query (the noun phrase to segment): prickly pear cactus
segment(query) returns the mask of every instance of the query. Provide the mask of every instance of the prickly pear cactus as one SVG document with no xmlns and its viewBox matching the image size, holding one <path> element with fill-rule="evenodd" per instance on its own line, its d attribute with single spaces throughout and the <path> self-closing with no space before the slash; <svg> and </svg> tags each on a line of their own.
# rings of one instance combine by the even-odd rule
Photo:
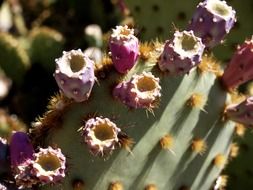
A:
<svg viewBox="0 0 253 190">
<path fill-rule="evenodd" d="M 52 72 L 55 67 L 54 62 L 55 57 L 61 56 L 60 55 L 63 49 L 64 39 L 62 35 L 62 34 L 55 30 L 47 27 L 39 27 L 41 28 L 36 28 L 32 30 L 30 36 L 31 44 L 29 49 L 30 53 L 31 59 L 34 63 L 39 63 L 47 70 Z M 47 50 L 47 52 L 44 51 Z"/>
<path fill-rule="evenodd" d="M 4 71 L 8 77 L 9 77 L 18 84 L 22 83 L 26 70 L 29 68 L 30 64 L 30 60 L 28 55 L 25 49 L 19 44 L 18 40 L 13 37 L 12 35 L 5 33 L 1 32 L 0 35 L 0 49 L 1 47 L 0 55 L 1 59 L 0 66 Z"/>
<path fill-rule="evenodd" d="M 140 37 L 145 40 L 158 38 L 162 39 L 166 39 L 172 36 L 173 32 L 171 29 L 172 23 L 177 28 L 182 29 L 188 24 L 192 17 L 192 16 L 196 9 L 196 7 L 200 1 L 196 0 L 192 1 L 176 0 L 167 1 L 161 0 L 125 0 L 126 5 L 127 4 L 131 14 L 134 18 L 135 24 L 140 30 Z M 251 18 L 253 13 L 251 9 L 252 5 L 252 0 L 244 0 L 243 3 L 236 1 L 227 1 L 229 5 L 233 7 L 236 11 L 237 24 L 234 28 L 232 33 L 227 36 L 224 45 L 216 47 L 214 50 L 215 55 L 222 60 L 226 60 L 230 58 L 232 54 L 235 49 L 235 45 L 243 42 L 245 37 L 251 36 L 253 25 L 249 25 L 247 18 Z"/>
<path fill-rule="evenodd" d="M 33 134 L 35 142 L 39 142 L 47 145 L 59 147 L 67 158 L 67 175 L 59 186 L 49 186 L 45 189 L 98 189 L 102 190 L 122 188 L 127 189 L 148 189 L 152 186 L 158 189 L 179 189 L 184 186 L 193 189 L 208 189 L 212 184 L 224 166 L 228 153 L 235 125 L 229 121 L 222 120 L 224 107 L 227 99 L 227 94 L 221 86 L 218 79 L 220 72 L 214 59 L 205 56 L 199 67 L 186 75 L 174 77 L 167 76 L 159 70 L 156 62 L 162 49 L 161 44 L 149 45 L 152 50 L 147 58 L 141 53 L 141 57 L 134 67 L 124 76 L 120 75 L 109 65 L 105 65 L 103 69 L 97 71 L 97 78 L 98 82 L 93 89 L 89 99 L 82 103 L 73 103 L 60 96 L 53 99 L 53 104 L 50 111 L 34 124 Z M 150 73 L 159 79 L 159 84 L 161 88 L 161 97 L 152 104 L 140 104 L 144 107 L 130 108 L 118 98 L 113 97 L 113 88 L 120 82 L 127 82 L 135 75 L 141 76 L 144 71 Z M 137 90 L 139 94 L 152 92 L 157 85 L 145 75 L 145 79 L 137 81 Z M 100 124 L 94 124 L 104 118 L 107 122 Z M 87 126 L 101 126 L 93 130 Z M 112 124 L 117 130 L 108 129 Z M 109 64 L 107 59 L 103 64 Z M 131 99 L 131 94 L 126 98 Z M 113 142 L 107 142 L 113 139 Z"/>
<path fill-rule="evenodd" d="M 169 190 L 192 189 L 190 190 L 222 189 L 227 178 L 219 175 L 225 166 L 229 157 L 234 154 L 236 148 L 232 142 L 234 133 L 237 129 L 234 121 L 250 125 L 252 120 L 250 112 L 252 106 L 251 101 L 243 101 L 238 104 L 231 104 L 238 98 L 234 90 L 240 84 L 241 80 L 237 80 L 233 84 L 228 76 L 238 67 L 232 61 L 223 74 L 220 64 L 215 58 L 208 53 L 211 47 L 221 42 L 235 23 L 235 11 L 224 2 L 216 0 L 207 0 L 197 7 L 203 6 L 194 17 L 191 27 L 183 31 L 176 31 L 173 38 L 163 42 L 156 41 L 141 44 L 134 34 L 134 30 L 124 26 L 118 26 L 112 31 L 108 44 L 109 54 L 103 57 L 101 63 L 95 63 L 81 50 L 63 51 L 63 55 L 55 59 L 56 65 L 54 76 L 61 92 L 52 98 L 48 106 L 48 111 L 34 122 L 29 133 L 21 132 L 13 132 L 9 141 L 2 140 L 1 146 L 10 151 L 4 152 L 0 163 L 9 162 L 8 174 L 0 183 L 8 187 L 13 184 L 20 189 L 69 189 L 78 190 L 82 189 L 101 190 L 150 190 L 154 189 Z M 154 11 L 160 10 L 158 6 L 151 6 Z M 250 67 L 250 62 L 242 62 L 245 66 Z M 252 77 L 250 72 L 243 82 Z M 249 50 L 247 57 L 252 57 Z M 206 20 L 212 24 L 204 23 Z M 234 93 L 229 94 L 228 89 Z"/>
</svg>

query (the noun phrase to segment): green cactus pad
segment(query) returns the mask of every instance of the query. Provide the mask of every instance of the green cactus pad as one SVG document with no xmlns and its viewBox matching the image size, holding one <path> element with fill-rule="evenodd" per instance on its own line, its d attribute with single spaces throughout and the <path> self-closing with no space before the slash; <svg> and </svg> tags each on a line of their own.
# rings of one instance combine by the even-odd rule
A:
<svg viewBox="0 0 253 190">
<path fill-rule="evenodd" d="M 12 80 L 18 84 L 22 82 L 24 75 L 27 69 L 29 68 L 30 64 L 30 60 L 26 51 L 20 46 L 18 41 L 14 37 L 9 34 L 5 33 L 0 33 L 0 50 L 1 48 L 0 55 L 1 59 L 0 66 L 3 69 L 7 76 L 9 76 Z"/>
<path fill-rule="evenodd" d="M 62 52 L 63 49 L 64 39 L 61 33 L 53 29 L 45 27 L 40 27 L 42 28 L 36 28 L 31 31 L 30 36 L 31 43 L 30 50 L 31 60 L 35 63 L 39 63 L 47 70 L 52 72 L 55 67 L 54 60 L 55 58 L 60 56 Z"/>
<path fill-rule="evenodd" d="M 115 189 L 117 185 L 123 186 L 124 190 L 143 190 L 151 184 L 155 185 L 160 190 L 176 190 L 182 187 L 188 187 L 192 190 L 209 189 L 223 168 L 227 157 L 234 129 L 233 122 L 222 120 L 222 115 L 227 98 L 227 94 L 221 87 L 219 81 L 214 73 L 206 71 L 204 66 L 194 70 L 189 75 L 174 77 L 168 77 L 158 70 L 155 59 L 144 60 L 140 59 L 136 66 L 123 78 L 112 69 L 98 72 L 99 85 L 95 86 L 89 100 L 80 104 L 75 103 L 67 104 L 67 110 L 55 108 L 48 112 L 37 124 L 33 131 L 35 142 L 59 147 L 67 157 L 68 168 L 67 175 L 62 184 L 54 186 L 45 187 L 45 189 L 74 189 L 80 186 L 80 189 L 99 190 Z M 108 155 L 102 158 L 92 155 L 84 143 L 79 130 L 86 119 L 95 116 L 107 117 L 117 124 L 135 143 L 131 150 L 119 149 L 113 151 L 112 155 Z M 135 73 L 140 73 L 144 71 L 151 71 L 155 76 L 160 78 L 160 84 L 162 88 L 162 96 L 158 107 L 153 110 L 130 109 L 112 97 L 112 89 L 118 81 L 128 79 Z M 207 145 L 206 151 L 201 153 L 191 148 L 192 142 L 196 137 L 204 140 Z M 160 147 L 160 139 L 169 134 L 172 142 L 167 150 Z M 60 97 L 53 105 L 65 104 Z M 202 94 L 197 98 L 203 98 L 203 100 L 193 98 L 195 94 Z M 46 138 L 46 142 L 41 142 L 39 137 Z M 206 59 L 203 65 L 208 64 L 211 59 Z"/>
</svg>

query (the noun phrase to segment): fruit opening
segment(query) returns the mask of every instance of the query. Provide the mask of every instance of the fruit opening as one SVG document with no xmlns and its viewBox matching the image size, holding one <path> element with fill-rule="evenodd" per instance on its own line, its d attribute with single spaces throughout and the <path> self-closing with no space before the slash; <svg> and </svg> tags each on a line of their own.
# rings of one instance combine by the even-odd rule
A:
<svg viewBox="0 0 253 190">
<path fill-rule="evenodd" d="M 101 141 L 104 141 L 109 140 L 114 138 L 114 132 L 112 127 L 108 124 L 100 124 L 96 126 L 94 130 L 95 137 Z"/>
<path fill-rule="evenodd" d="M 131 34 L 131 30 L 126 27 L 122 27 L 120 31 L 120 34 L 126 36 L 130 35 Z"/>
<path fill-rule="evenodd" d="M 204 48 L 204 46 L 201 42 L 201 39 L 195 36 L 193 32 L 194 31 L 185 31 L 181 32 L 177 31 L 174 35 L 174 41 L 173 39 L 174 45 L 174 51 L 178 53 L 179 55 L 187 57 L 190 57 L 197 54 L 201 54 Z"/>
<path fill-rule="evenodd" d="M 155 89 L 156 88 L 156 84 L 154 80 L 152 78 L 145 76 L 141 78 L 140 78 L 137 83 L 137 87 L 140 92 L 151 91 Z"/>
<path fill-rule="evenodd" d="M 219 1 L 211 1 L 211 3 L 210 10 L 214 13 L 222 17 L 226 17 L 229 16 L 230 12 L 229 6 L 227 6 L 225 2 Z"/>
<path fill-rule="evenodd" d="M 69 61 L 71 70 L 73 71 L 71 72 L 77 72 L 81 70 L 85 65 L 85 61 L 82 55 L 72 55 Z"/>
<path fill-rule="evenodd" d="M 57 156 L 51 154 L 48 154 L 40 156 L 37 163 L 46 171 L 54 171 L 61 167 L 61 165 L 60 161 Z"/>
<path fill-rule="evenodd" d="M 187 34 L 183 34 L 181 42 L 182 49 L 185 51 L 193 51 L 195 48 L 196 43 L 197 43 L 195 38 L 192 36 Z"/>
</svg>

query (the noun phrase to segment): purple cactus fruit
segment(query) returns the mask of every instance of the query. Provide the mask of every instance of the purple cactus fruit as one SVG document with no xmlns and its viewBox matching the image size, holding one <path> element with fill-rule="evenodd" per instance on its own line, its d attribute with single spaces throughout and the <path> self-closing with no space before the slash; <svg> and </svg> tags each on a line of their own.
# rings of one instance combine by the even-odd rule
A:
<svg viewBox="0 0 253 190">
<path fill-rule="evenodd" d="M 92 89 L 96 78 L 94 74 L 94 64 L 92 60 L 90 60 L 80 49 L 78 50 L 72 50 L 68 52 L 63 52 L 63 56 L 60 58 L 56 59 L 56 69 L 54 75 L 54 76 L 59 87 L 68 98 L 72 98 L 77 102 L 81 102 L 87 100 L 90 95 Z"/>
<path fill-rule="evenodd" d="M 225 36 L 231 29 L 236 21 L 235 14 L 236 14 L 232 7 L 228 6 L 226 2 L 225 1 L 217 0 L 206 0 L 204 1 L 199 3 L 191 21 L 188 27 L 188 29 L 194 31 L 195 35 L 203 39 L 202 40 L 206 47 L 213 47 L 218 44 L 223 40 Z"/>
<path fill-rule="evenodd" d="M 34 154 L 35 159 L 32 164 L 32 172 L 38 179 L 41 184 L 56 183 L 60 181 L 65 177 L 66 163 L 66 159 L 59 148 L 57 149 L 53 149 L 53 148 L 49 146 L 49 147 L 44 149 L 40 148 L 39 152 Z"/>
<path fill-rule="evenodd" d="M 194 67 L 200 63 L 203 52 L 205 47 L 202 43 L 200 38 L 196 37 L 193 32 L 194 31 L 185 31 L 181 32 L 177 31 L 174 34 L 174 38 L 171 40 L 166 41 L 164 49 L 160 57 L 159 63 L 158 64 L 161 71 L 167 72 L 171 75 L 178 75 L 187 73 Z"/>
<path fill-rule="evenodd" d="M 10 142 L 10 154 L 11 166 L 14 168 L 24 163 L 28 160 L 32 160 L 33 158 L 34 149 L 32 145 L 28 135 L 26 133 L 22 132 L 13 132 Z"/>
<path fill-rule="evenodd" d="M 138 58 L 139 54 L 139 44 L 138 40 L 134 35 L 134 31 L 133 29 L 129 29 L 127 25 L 123 26 L 116 26 L 116 30 L 114 28 L 109 41 L 109 46 L 111 53 L 113 65 L 118 72 L 123 74 L 128 72 L 135 64 Z"/>
<path fill-rule="evenodd" d="M 115 146 L 119 144 L 119 142 L 118 133 L 122 130 L 116 126 L 116 124 L 111 121 L 107 118 L 95 117 L 97 118 L 92 118 L 87 121 L 82 129 L 82 135 L 84 139 L 84 141 L 87 145 L 91 153 L 95 155 L 102 156 L 106 155 L 112 152 L 115 148 Z"/>
<path fill-rule="evenodd" d="M 234 104 L 230 105 L 226 108 L 226 116 L 230 119 L 234 121 L 242 124 L 248 126 L 253 126 L 253 96 L 252 96 L 250 97 L 249 97 L 245 100 L 242 102 L 238 104 Z"/>
<path fill-rule="evenodd" d="M 121 102 L 125 104 L 129 107 L 132 108 L 144 108 L 151 109 L 155 107 L 157 102 L 161 96 L 161 87 L 159 84 L 159 78 L 154 77 L 151 73 L 142 72 L 144 73 L 137 75 L 137 74 L 132 77 L 129 81 L 124 81 L 116 86 L 113 91 L 113 96 L 120 100 Z"/>
<path fill-rule="evenodd" d="M 234 88 L 240 85 L 241 84 L 253 79 L 253 36 L 251 40 L 246 40 L 242 45 L 238 47 L 231 60 L 224 72 L 223 76 L 222 77 L 222 82 L 224 86 L 228 89 Z"/>
<path fill-rule="evenodd" d="M 7 160 L 8 155 L 8 151 L 9 147 L 7 143 L 7 140 L 0 137 L 0 173 L 4 171 L 8 168 L 8 158 Z"/>
<path fill-rule="evenodd" d="M 30 140 L 27 134 L 23 132 L 13 132 L 10 143 L 10 156 L 12 171 L 13 174 L 16 182 L 16 185 L 20 188 L 18 189 L 26 188 L 30 188 L 38 182 L 36 178 L 31 174 L 31 164 L 34 158 L 33 153 L 34 155 L 34 150 Z"/>
</svg>

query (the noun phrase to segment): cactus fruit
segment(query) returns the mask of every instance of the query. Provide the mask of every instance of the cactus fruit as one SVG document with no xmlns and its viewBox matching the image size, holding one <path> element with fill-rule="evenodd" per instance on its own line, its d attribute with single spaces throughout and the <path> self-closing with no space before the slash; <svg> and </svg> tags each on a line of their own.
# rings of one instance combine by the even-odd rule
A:
<svg viewBox="0 0 253 190">
<path fill-rule="evenodd" d="M 193 30 L 196 35 L 201 38 L 204 44 L 208 47 L 213 47 L 220 43 L 224 38 L 226 34 L 230 31 L 234 24 L 236 20 L 235 16 L 235 12 L 230 5 L 229 7 L 225 1 L 215 0 L 206 0 L 204 1 L 199 3 L 188 28 L 189 30 Z"/>
<path fill-rule="evenodd" d="M 12 135 L 10 142 L 10 153 L 11 163 L 12 167 L 16 167 L 24 162 L 29 159 L 32 159 L 33 157 L 34 150 L 30 140 L 27 134 L 23 132 L 14 132 Z"/>
<path fill-rule="evenodd" d="M 229 89 L 237 87 L 241 84 L 253 79 L 253 75 L 252 71 L 253 67 L 253 35 L 251 40 L 246 40 L 242 45 L 238 47 L 231 60 L 224 72 L 224 74 L 222 77 L 222 81 L 225 87 Z"/>
<path fill-rule="evenodd" d="M 114 150 L 116 145 L 119 144 L 119 140 L 118 135 L 121 130 L 121 129 L 116 126 L 116 124 L 111 121 L 107 118 L 103 118 L 97 117 L 96 118 L 92 118 L 87 121 L 82 129 L 82 135 L 84 139 L 84 141 L 87 145 L 89 148 L 90 152 L 94 154 L 95 155 L 100 155 L 102 156 L 110 153 Z"/>
<path fill-rule="evenodd" d="M 114 28 L 110 38 L 109 45 L 111 53 L 112 59 L 113 64 L 116 70 L 120 73 L 125 73 L 133 67 L 136 62 L 137 59 L 139 54 L 139 44 L 138 40 L 134 35 L 134 31 L 133 29 L 129 29 L 128 26 L 124 25 L 126 26 L 117 26 L 115 30 Z"/>
<path fill-rule="evenodd" d="M 14 132 L 12 135 L 10 143 L 10 156 L 12 173 L 14 174 L 14 178 L 17 186 L 20 188 L 24 188 L 28 187 L 28 188 L 37 183 L 37 181 L 31 174 L 32 162 L 34 151 L 33 147 L 29 138 L 27 134 L 22 132 Z"/>
<path fill-rule="evenodd" d="M 89 59 L 86 55 L 84 55 L 80 49 L 78 50 L 72 50 L 68 52 L 63 52 L 63 56 L 58 59 L 56 59 L 56 69 L 54 74 L 57 84 L 67 97 L 72 98 L 77 102 L 81 102 L 87 100 L 90 95 L 93 86 L 96 78 L 95 79 L 94 72 L 94 65 L 93 61 Z"/>
<path fill-rule="evenodd" d="M 65 177 L 66 159 L 64 155 L 62 154 L 60 149 L 53 149 L 52 147 L 44 148 L 40 148 L 36 154 L 33 147 L 33 146 L 27 134 L 22 132 L 13 132 L 10 143 L 10 157 L 12 173 L 13 173 L 16 185 L 21 189 L 26 188 L 32 188 L 34 185 L 43 184 L 57 183 Z"/>
<path fill-rule="evenodd" d="M 253 108 L 253 97 L 248 97 L 247 99 L 242 102 L 238 104 L 234 104 L 230 105 L 226 108 L 226 113 L 227 117 L 228 117 L 232 120 L 239 123 L 243 124 L 247 126 L 252 126 L 253 124 L 252 112 Z"/>
<path fill-rule="evenodd" d="M 202 44 L 201 39 L 195 36 L 192 30 L 188 32 L 186 31 L 181 32 L 177 31 L 174 33 L 174 37 L 171 41 L 166 41 L 163 53 L 160 57 L 159 66 L 160 70 L 168 72 L 171 75 L 175 75 L 188 73 L 192 68 L 196 66 L 200 63 L 205 46 Z"/>
<path fill-rule="evenodd" d="M 127 105 L 128 107 L 133 108 L 146 108 L 151 110 L 152 109 L 156 107 L 158 101 L 161 96 L 161 92 L 160 94 L 161 88 L 159 82 L 159 78 L 156 78 L 150 73 L 143 72 L 142 74 L 132 76 L 132 78 L 128 81 L 124 81 L 117 85 L 114 89 L 113 93 L 114 97 L 118 98 L 121 102 Z"/>
<path fill-rule="evenodd" d="M 54 59 L 59 56 L 60 56 L 63 49 L 64 39 L 62 35 L 62 34 L 55 30 L 47 27 L 42 27 L 38 28 L 34 28 L 30 33 L 29 40 L 31 41 L 29 51 L 31 59 L 32 62 L 41 64 L 45 69 L 49 71 L 53 71 L 55 68 Z"/>
<path fill-rule="evenodd" d="M 12 36 L 6 33 L 0 33 L 0 49 L 1 49 L 0 53 L 1 61 L 0 65 L 1 69 L 3 69 L 7 76 L 11 78 L 15 83 L 20 84 L 21 84 L 22 81 L 24 77 L 25 71 L 29 68 L 30 64 L 30 59 L 25 49 L 24 49 L 20 46 L 18 41 Z"/>
<path fill-rule="evenodd" d="M 34 159 L 32 169 L 32 173 L 39 179 L 40 183 L 46 184 L 51 183 L 56 183 L 62 180 L 65 176 L 66 163 L 66 159 L 59 148 L 58 149 L 54 149 L 50 147 L 44 149 L 40 148 L 39 152 L 34 154 Z"/>
</svg>

